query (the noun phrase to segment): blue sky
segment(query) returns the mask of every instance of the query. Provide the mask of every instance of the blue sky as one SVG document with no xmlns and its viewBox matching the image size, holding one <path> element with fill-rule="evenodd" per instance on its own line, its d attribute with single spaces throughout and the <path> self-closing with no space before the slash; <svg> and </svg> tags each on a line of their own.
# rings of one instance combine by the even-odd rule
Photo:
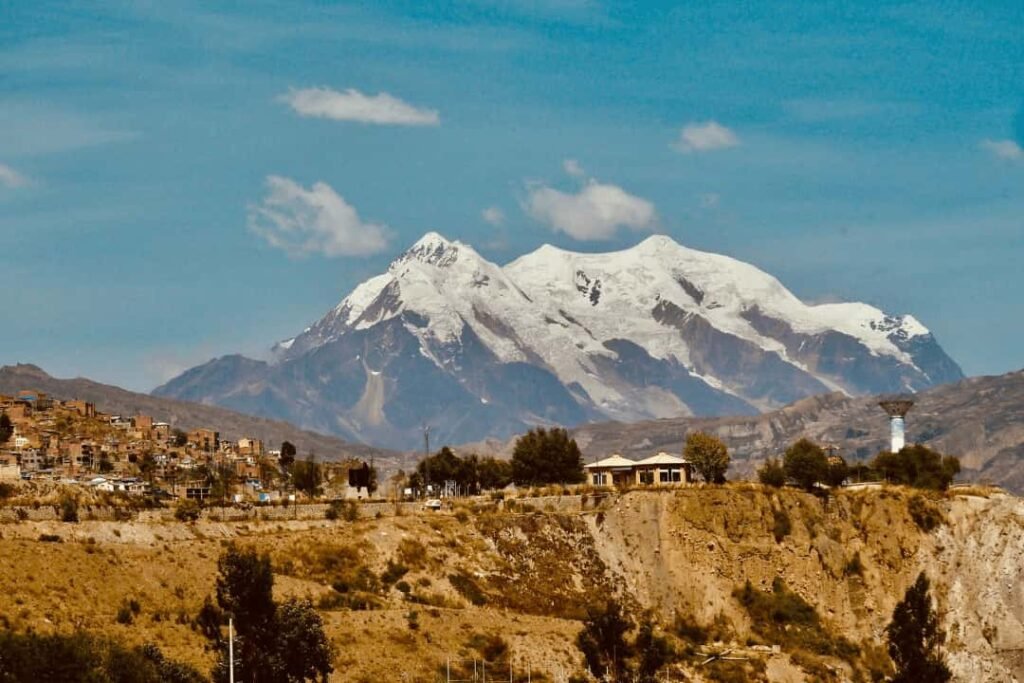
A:
<svg viewBox="0 0 1024 683">
<path fill-rule="evenodd" d="M 729 254 L 759 265 L 808 301 L 861 300 L 921 319 L 969 375 L 1020 369 L 1024 312 L 1024 2 L 730 2 L 615 4 L 586 0 L 362 3 L 0 2 L 0 282 L 7 303 L 0 363 L 33 362 L 60 376 L 82 375 L 144 391 L 210 356 L 239 351 L 255 355 L 299 331 L 429 229 L 466 241 L 500 263 L 548 242 L 583 251 L 626 247 L 655 230 L 690 246 Z"/>
</svg>

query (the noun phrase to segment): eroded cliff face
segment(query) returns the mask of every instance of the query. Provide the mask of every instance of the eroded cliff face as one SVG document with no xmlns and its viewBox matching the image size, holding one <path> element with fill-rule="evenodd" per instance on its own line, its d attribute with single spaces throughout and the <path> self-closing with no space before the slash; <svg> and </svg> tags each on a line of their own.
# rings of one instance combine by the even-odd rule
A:
<svg viewBox="0 0 1024 683">
<path fill-rule="evenodd" d="M 1024 500 L 1002 495 L 963 495 L 929 498 L 907 491 L 892 489 L 841 492 L 825 501 L 794 490 L 770 491 L 753 486 L 630 493 L 613 500 L 604 511 L 587 516 L 596 549 L 610 572 L 619 578 L 632 598 L 670 623 L 679 612 L 706 624 L 724 617 L 732 626 L 740 643 L 752 632 L 748 617 L 732 593 L 747 580 L 767 592 L 776 576 L 815 607 L 830 630 L 864 647 L 884 646 L 884 630 L 899 599 L 921 571 L 928 573 L 947 634 L 946 658 L 958 681 L 1024 681 Z M 940 522 L 936 528 L 925 532 L 928 517 Z"/>
</svg>

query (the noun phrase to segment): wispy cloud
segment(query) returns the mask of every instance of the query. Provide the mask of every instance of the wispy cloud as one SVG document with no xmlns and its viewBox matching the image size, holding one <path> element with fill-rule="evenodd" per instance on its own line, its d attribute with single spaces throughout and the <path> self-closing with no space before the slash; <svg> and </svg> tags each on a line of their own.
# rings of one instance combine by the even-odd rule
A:
<svg viewBox="0 0 1024 683">
<path fill-rule="evenodd" d="M 998 158 L 1014 161 L 1024 160 L 1024 148 L 1014 140 L 1006 139 L 997 140 L 985 139 L 980 143 L 980 147 Z"/>
<path fill-rule="evenodd" d="M 505 214 L 499 207 L 491 206 L 486 208 L 481 212 L 481 216 L 485 222 L 493 226 L 498 227 L 504 224 L 505 220 Z"/>
<path fill-rule="evenodd" d="M 289 178 L 269 175 L 266 180 L 267 192 L 259 205 L 250 207 L 248 225 L 251 230 L 262 237 L 272 246 L 283 250 L 293 256 L 319 254 L 329 257 L 370 255 L 387 248 L 389 231 L 386 225 L 363 222 L 355 208 L 349 204 L 326 183 L 317 182 L 308 190 Z"/>
<path fill-rule="evenodd" d="M 573 177 L 581 177 L 585 176 L 585 171 L 579 162 L 574 159 L 565 159 L 563 162 L 563 170 L 569 175 Z"/>
<path fill-rule="evenodd" d="M 705 152 L 734 147 L 740 145 L 740 140 L 734 131 L 712 120 L 713 121 L 689 123 L 681 129 L 679 139 L 673 143 L 674 148 L 683 153 Z"/>
<path fill-rule="evenodd" d="M 526 211 L 536 220 L 581 241 L 611 239 L 620 227 L 636 230 L 652 229 L 658 219 L 654 205 L 649 201 L 629 193 L 620 187 L 591 178 L 576 194 L 566 193 L 540 183 L 528 184 L 528 194 L 525 204 Z M 569 159 L 563 166 L 567 173 L 576 177 L 584 174 L 581 168 Z"/>
<path fill-rule="evenodd" d="M 0 186 L 12 189 L 21 188 L 29 185 L 29 181 L 27 177 L 18 172 L 6 164 L 0 163 Z"/>
<path fill-rule="evenodd" d="M 436 126 L 440 124 L 440 116 L 437 110 L 416 107 L 382 91 L 376 95 L 368 95 L 351 88 L 341 92 L 328 88 L 292 89 L 279 98 L 285 102 L 296 112 L 302 116 L 323 118 L 340 121 L 349 121 L 381 125 Z"/>
</svg>

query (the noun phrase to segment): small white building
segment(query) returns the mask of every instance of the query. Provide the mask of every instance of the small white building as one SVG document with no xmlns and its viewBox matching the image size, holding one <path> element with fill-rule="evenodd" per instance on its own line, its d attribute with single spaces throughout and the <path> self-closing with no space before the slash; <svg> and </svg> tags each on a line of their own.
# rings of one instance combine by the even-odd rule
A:
<svg viewBox="0 0 1024 683">
<path fill-rule="evenodd" d="M 618 454 L 614 454 L 602 460 L 583 466 L 587 473 L 587 482 L 596 486 L 650 486 L 685 485 L 693 482 L 692 464 L 683 458 L 664 452 L 660 452 L 640 461 L 630 460 Z"/>
</svg>

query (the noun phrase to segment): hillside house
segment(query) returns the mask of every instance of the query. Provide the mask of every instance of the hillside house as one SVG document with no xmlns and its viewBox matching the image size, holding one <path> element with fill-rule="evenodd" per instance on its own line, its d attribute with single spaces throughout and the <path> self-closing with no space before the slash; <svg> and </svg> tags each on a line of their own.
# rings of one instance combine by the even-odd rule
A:
<svg viewBox="0 0 1024 683">
<path fill-rule="evenodd" d="M 94 418 L 96 414 L 95 404 L 81 400 L 70 400 L 63 403 L 64 407 L 72 411 L 76 412 L 79 416 L 87 418 Z"/>
<path fill-rule="evenodd" d="M 587 483 L 598 486 L 686 485 L 693 482 L 692 464 L 684 458 L 663 452 L 638 461 L 631 460 L 616 454 L 584 466 L 587 474 Z"/>
<path fill-rule="evenodd" d="M 214 452 L 217 449 L 219 440 L 219 432 L 210 429 L 200 428 L 188 432 L 187 437 L 188 442 L 199 450 L 210 453 Z"/>
</svg>

